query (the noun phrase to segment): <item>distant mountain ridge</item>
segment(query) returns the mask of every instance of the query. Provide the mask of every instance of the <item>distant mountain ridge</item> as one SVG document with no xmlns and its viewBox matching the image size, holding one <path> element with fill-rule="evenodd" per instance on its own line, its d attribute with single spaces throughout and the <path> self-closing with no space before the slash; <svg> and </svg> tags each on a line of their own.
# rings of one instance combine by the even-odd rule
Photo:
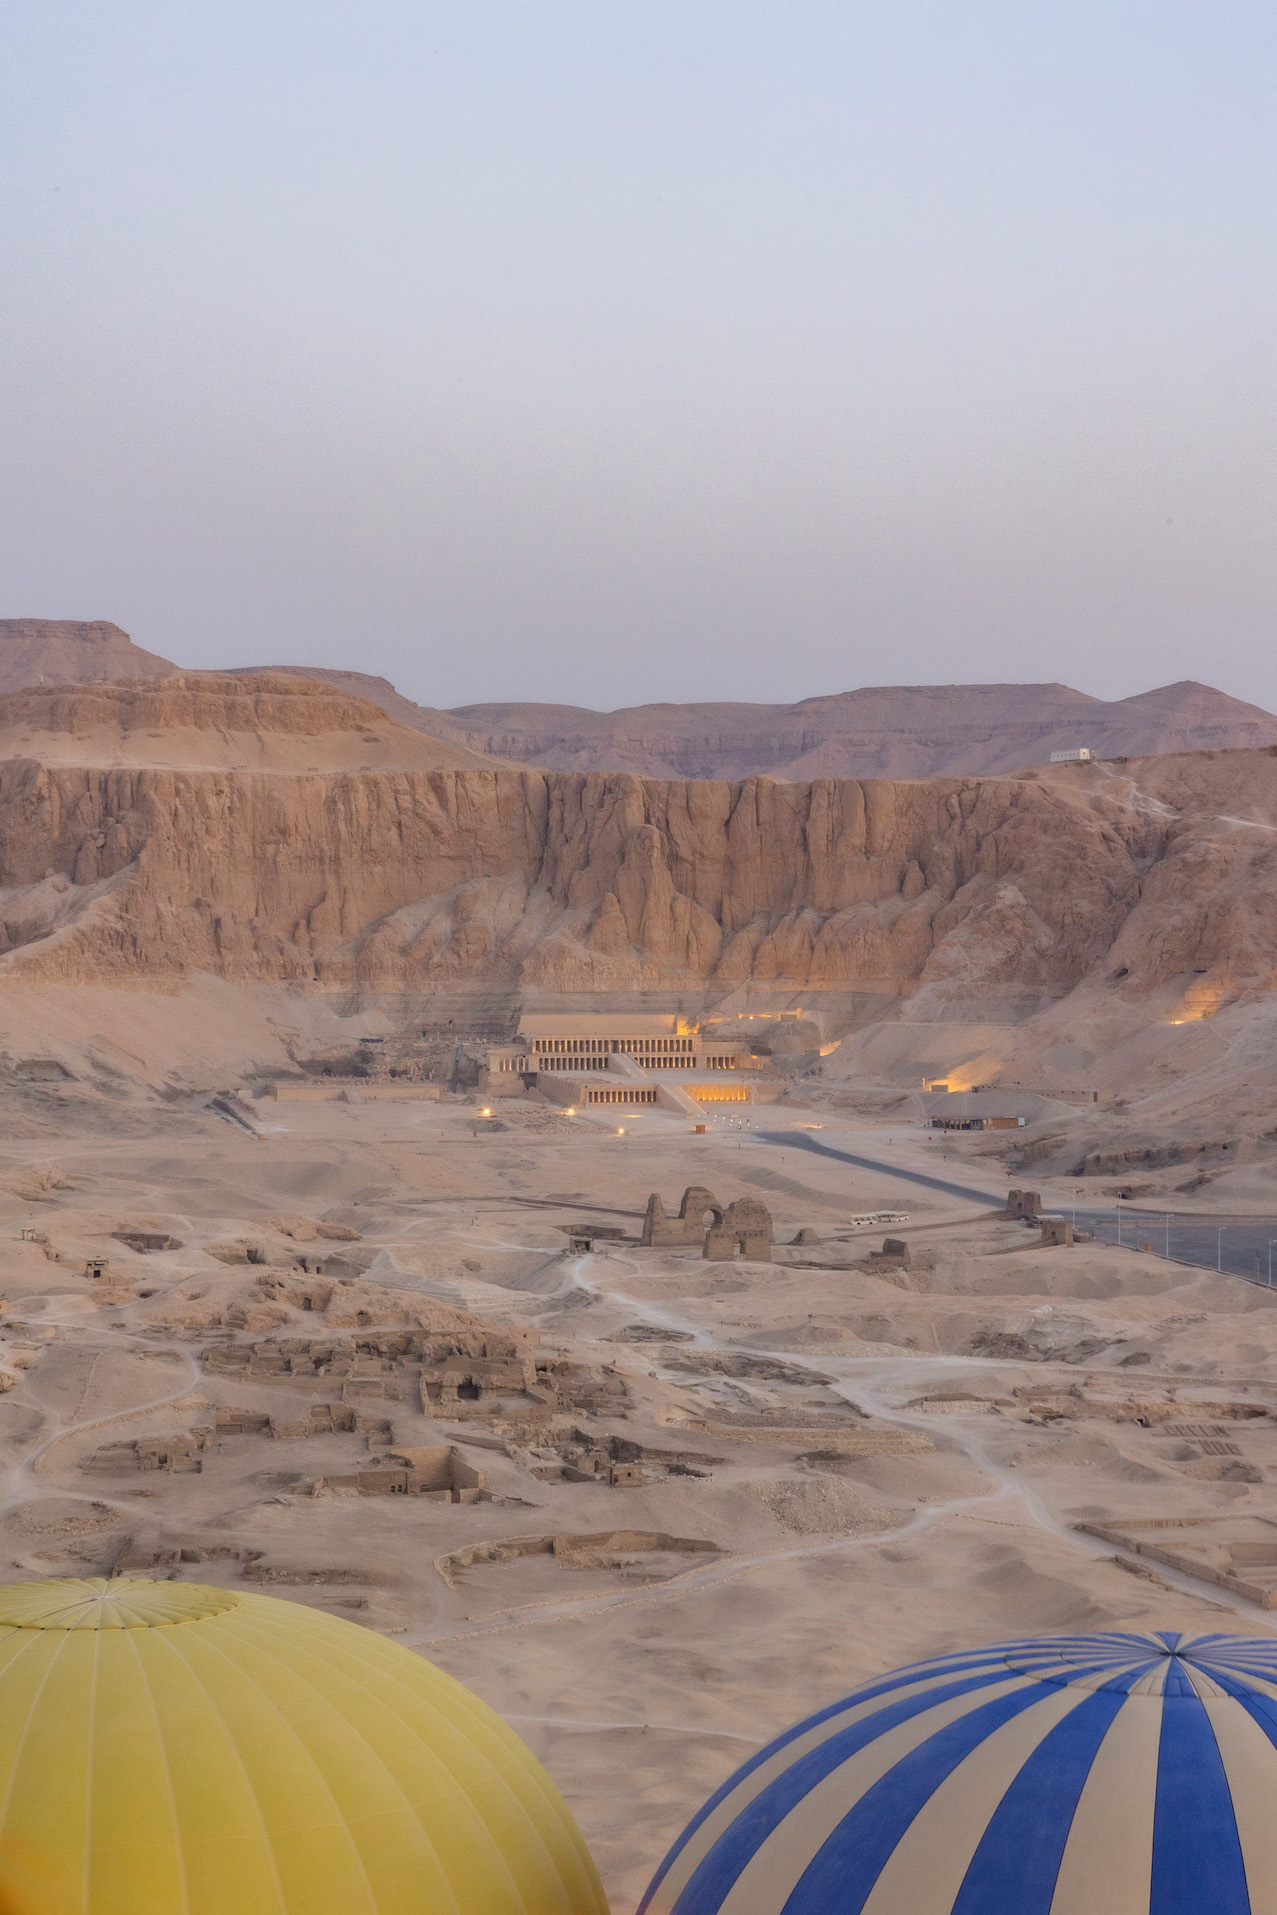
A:
<svg viewBox="0 0 1277 1915">
<path fill-rule="evenodd" d="M 1062 684 L 870 687 L 778 705 L 721 702 L 652 704 L 605 713 L 564 705 L 497 702 L 445 710 L 415 704 L 384 678 L 335 668 L 253 667 L 317 681 L 376 704 L 399 723 L 459 747 L 539 769 L 568 772 L 623 771 L 649 778 L 737 780 L 761 774 L 797 782 L 826 777 L 907 779 L 941 775 L 990 776 L 1042 761 L 1053 751 L 1087 746 L 1099 757 L 1151 756 L 1170 752 L 1277 745 L 1277 716 L 1203 684 L 1187 680 L 1117 701 L 1101 700 Z M 109 622 L 26 619 L 0 620 L 0 693 L 45 684 L 72 684 L 169 675 L 184 669 L 133 644 L 127 633 Z"/>
<path fill-rule="evenodd" d="M 874 687 L 777 706 L 722 703 L 648 705 L 605 714 L 575 707 L 528 704 L 475 705 L 447 710 L 416 706 L 383 680 L 344 670 L 312 669 L 303 674 L 378 703 L 395 718 L 459 746 L 547 771 L 626 771 L 649 778 L 738 780 L 762 774 L 797 782 L 826 777 L 907 779 L 943 775 L 993 776 L 1047 759 L 1052 751 L 1087 746 L 1100 758 L 1148 756 L 1180 751 L 1277 745 L 1277 716 L 1196 681 L 1184 681 L 1114 702 L 1095 698 L 1062 684 Z"/>
<path fill-rule="evenodd" d="M 826 777 L 914 778 L 938 775 L 993 775 L 1048 758 L 1051 751 L 1087 746 L 1099 757 L 1144 756 L 1174 751 L 1277 744 L 1277 717 L 1202 684 L 1187 681 L 1117 701 L 1098 700 L 1063 684 L 874 687 L 777 706 L 726 704 L 648 706 L 606 715 L 545 706 L 471 706 L 448 713 L 474 749 L 556 770 L 628 769 L 649 776 L 737 779 L 762 773 L 797 781 Z"/>
</svg>

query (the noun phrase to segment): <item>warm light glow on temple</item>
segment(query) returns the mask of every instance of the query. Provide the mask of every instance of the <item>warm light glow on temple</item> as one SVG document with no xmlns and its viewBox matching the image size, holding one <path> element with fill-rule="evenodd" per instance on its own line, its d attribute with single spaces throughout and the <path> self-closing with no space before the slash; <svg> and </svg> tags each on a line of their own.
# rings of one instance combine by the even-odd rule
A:
<svg viewBox="0 0 1277 1915">
<path fill-rule="evenodd" d="M 781 1088 L 767 1073 L 769 1060 L 754 1056 L 747 1038 L 700 1030 L 699 1022 L 683 1015 L 579 1012 L 522 1015 L 513 1042 L 483 1048 L 478 1089 L 486 1096 L 518 1095 L 530 1088 L 575 1111 L 597 1105 L 658 1107 L 692 1116 L 703 1116 L 705 1107 L 771 1101 Z"/>
</svg>

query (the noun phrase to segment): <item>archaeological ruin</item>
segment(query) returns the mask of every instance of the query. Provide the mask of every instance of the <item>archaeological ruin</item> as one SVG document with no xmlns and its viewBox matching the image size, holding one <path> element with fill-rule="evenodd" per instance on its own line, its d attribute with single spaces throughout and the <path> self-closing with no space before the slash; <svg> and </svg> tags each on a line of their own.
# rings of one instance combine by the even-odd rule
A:
<svg viewBox="0 0 1277 1915">
<path fill-rule="evenodd" d="M 704 1260 L 727 1261 L 739 1256 L 762 1262 L 772 1262 L 773 1228 L 770 1212 L 761 1202 L 750 1198 L 738 1199 L 724 1209 L 710 1191 L 700 1186 L 689 1186 L 684 1192 L 677 1216 L 671 1219 L 658 1192 L 649 1195 L 640 1241 L 646 1247 L 700 1245 Z"/>
</svg>

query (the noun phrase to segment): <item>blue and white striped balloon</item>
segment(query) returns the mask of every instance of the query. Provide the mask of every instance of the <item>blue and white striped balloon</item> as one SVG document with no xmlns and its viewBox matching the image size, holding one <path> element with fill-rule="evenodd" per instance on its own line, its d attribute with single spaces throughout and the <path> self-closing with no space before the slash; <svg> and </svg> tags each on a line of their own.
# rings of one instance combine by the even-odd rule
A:
<svg viewBox="0 0 1277 1915">
<path fill-rule="evenodd" d="M 736 1772 L 699 1812 L 665 1859 L 639 1907 L 639 1915 L 1277 1915 L 1277 1639 L 1171 1633 L 1033 1638 L 927 1661 L 876 1680 L 786 1732 Z"/>
</svg>

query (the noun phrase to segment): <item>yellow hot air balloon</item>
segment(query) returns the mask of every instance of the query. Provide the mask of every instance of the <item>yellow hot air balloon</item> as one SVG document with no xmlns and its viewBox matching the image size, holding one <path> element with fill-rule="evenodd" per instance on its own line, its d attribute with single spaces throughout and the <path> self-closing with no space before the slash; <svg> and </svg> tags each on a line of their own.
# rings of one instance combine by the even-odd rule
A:
<svg viewBox="0 0 1277 1915">
<path fill-rule="evenodd" d="M 467 1689 L 414 1654 L 351 1623 L 282 1600 L 194 1585 L 119 1579 L 54 1581 L 0 1588 L 0 1912 L 4 1915 L 607 1915 L 601 1885 L 572 1817 L 546 1773 L 518 1737 Z"/>
</svg>

